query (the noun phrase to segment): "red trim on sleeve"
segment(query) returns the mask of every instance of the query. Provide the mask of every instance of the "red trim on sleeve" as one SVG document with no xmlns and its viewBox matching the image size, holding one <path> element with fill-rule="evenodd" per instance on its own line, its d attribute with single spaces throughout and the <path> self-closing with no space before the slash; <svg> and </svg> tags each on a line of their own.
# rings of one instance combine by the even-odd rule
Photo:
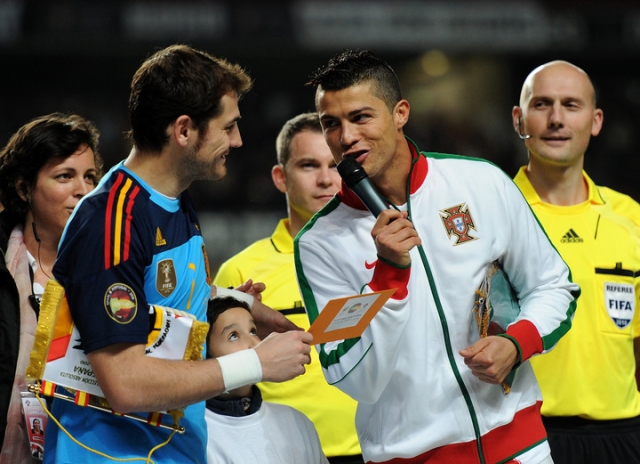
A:
<svg viewBox="0 0 640 464">
<path fill-rule="evenodd" d="M 535 354 L 543 352 L 543 346 L 542 339 L 537 329 L 533 323 L 527 320 L 521 320 L 509 326 L 505 333 L 517 341 L 520 348 L 523 363 L 525 361 Z"/>
<path fill-rule="evenodd" d="M 131 212 L 135 203 L 135 199 L 141 189 L 136 185 L 132 192 L 127 199 L 126 215 L 125 224 L 124 247 L 124 257 L 123 261 L 127 261 L 129 257 L 131 237 L 130 228 L 132 217 Z"/>
<path fill-rule="evenodd" d="M 375 292 L 394 288 L 398 288 L 391 298 L 398 300 L 404 299 L 408 294 L 407 284 L 409 280 L 411 267 L 399 268 L 386 263 L 379 259 L 378 258 L 374 271 L 372 279 L 368 285 Z"/>
<path fill-rule="evenodd" d="M 109 194 L 107 205 L 105 212 L 105 232 L 104 255 L 105 270 L 109 269 L 111 265 L 111 255 L 112 225 L 112 218 L 115 201 L 116 196 L 124 178 L 123 173 L 119 173 Z"/>
</svg>

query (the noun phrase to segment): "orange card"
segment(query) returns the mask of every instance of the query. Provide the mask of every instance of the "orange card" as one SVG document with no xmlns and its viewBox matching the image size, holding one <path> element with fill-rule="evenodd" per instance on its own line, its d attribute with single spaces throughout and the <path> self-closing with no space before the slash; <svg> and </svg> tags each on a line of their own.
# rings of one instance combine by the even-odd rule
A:
<svg viewBox="0 0 640 464">
<path fill-rule="evenodd" d="M 393 294 L 398 289 L 394 288 L 378 292 L 351 296 L 330 300 L 308 330 L 314 337 L 313 344 L 320 344 L 345 339 L 360 337 L 373 318 L 384 304 Z"/>
</svg>

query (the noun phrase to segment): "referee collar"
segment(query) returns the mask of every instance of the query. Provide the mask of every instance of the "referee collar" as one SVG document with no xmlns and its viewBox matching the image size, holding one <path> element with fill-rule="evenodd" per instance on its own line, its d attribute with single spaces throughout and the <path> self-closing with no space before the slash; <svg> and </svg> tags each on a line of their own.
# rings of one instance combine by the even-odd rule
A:
<svg viewBox="0 0 640 464">
<path fill-rule="evenodd" d="M 274 232 L 271 237 L 271 242 L 276 250 L 280 253 L 294 253 L 293 243 L 293 239 L 288 231 L 289 219 L 281 219 L 278 224 Z"/>
<path fill-rule="evenodd" d="M 519 170 L 514 179 L 515 182 L 520 189 L 528 203 L 531 205 L 538 204 L 545 204 L 538 195 L 531 183 L 526 173 L 526 166 L 522 166 Z M 597 205 L 601 205 L 606 204 L 600 194 L 599 190 L 593 181 L 583 169 L 583 178 L 587 184 L 588 192 L 588 196 L 587 200 L 590 204 Z"/>
</svg>

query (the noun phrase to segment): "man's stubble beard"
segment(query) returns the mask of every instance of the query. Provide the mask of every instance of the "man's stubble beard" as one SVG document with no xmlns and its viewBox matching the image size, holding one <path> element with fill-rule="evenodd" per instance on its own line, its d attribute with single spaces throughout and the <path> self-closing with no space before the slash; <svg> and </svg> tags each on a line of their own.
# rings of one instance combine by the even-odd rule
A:
<svg viewBox="0 0 640 464">
<path fill-rule="evenodd" d="M 226 166 L 222 166 L 222 172 L 218 172 L 215 167 L 218 163 L 222 163 L 222 159 L 218 158 L 209 163 L 198 160 L 198 152 L 201 147 L 201 143 L 199 141 L 192 149 L 187 152 L 180 164 L 179 172 L 181 178 L 190 183 L 197 180 L 217 181 L 223 179 L 227 174 Z"/>
</svg>

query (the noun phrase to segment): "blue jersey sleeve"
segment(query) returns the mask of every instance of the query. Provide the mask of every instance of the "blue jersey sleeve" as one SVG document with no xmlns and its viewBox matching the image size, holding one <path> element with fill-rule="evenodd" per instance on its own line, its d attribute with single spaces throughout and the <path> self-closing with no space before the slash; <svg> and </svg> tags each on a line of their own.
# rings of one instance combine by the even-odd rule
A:
<svg viewBox="0 0 640 464">
<path fill-rule="evenodd" d="M 81 343 L 84 350 L 90 352 L 115 343 L 146 343 L 149 330 L 148 304 L 144 290 L 145 269 L 151 261 L 153 233 L 150 229 L 146 212 L 149 200 L 149 194 L 131 178 L 120 172 L 116 171 L 108 182 L 102 183 L 99 188 L 83 201 L 67 226 L 59 250 L 59 255 L 54 268 L 54 276 L 64 287 L 73 319 L 82 337 Z"/>
</svg>

